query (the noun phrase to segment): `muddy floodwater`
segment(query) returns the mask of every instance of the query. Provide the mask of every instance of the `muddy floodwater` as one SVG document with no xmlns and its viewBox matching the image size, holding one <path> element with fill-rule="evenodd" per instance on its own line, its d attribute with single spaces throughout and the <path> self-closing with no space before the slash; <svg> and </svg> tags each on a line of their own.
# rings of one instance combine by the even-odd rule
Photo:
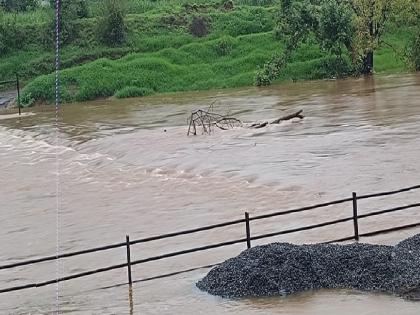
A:
<svg viewBox="0 0 420 315">
<path fill-rule="evenodd" d="M 169 95 L 141 99 L 107 100 L 62 106 L 59 130 L 55 129 L 55 114 L 52 107 L 30 109 L 33 114 L 18 118 L 14 115 L 0 116 L 0 260 L 2 264 L 55 254 L 57 235 L 61 253 L 124 241 L 127 233 L 134 239 L 242 218 L 245 210 L 254 215 L 348 197 L 354 191 L 360 194 L 390 190 L 420 184 L 420 75 L 395 76 L 289 84 L 262 89 L 255 88 Z M 128 281 L 126 269 L 112 271 L 61 283 L 59 287 L 60 312 L 74 314 L 331 314 L 419 314 L 420 302 L 408 302 L 393 296 L 342 290 L 303 293 L 287 298 L 228 300 L 211 296 L 199 291 L 194 284 L 209 271 L 204 269 L 152 281 L 134 283 L 131 308 L 126 285 L 114 286 Z M 216 110 L 237 117 L 246 122 L 277 118 L 300 108 L 307 118 L 257 130 L 239 129 L 187 137 L 186 119 L 193 109 L 206 107 L 214 101 Z M 151 243 L 133 245 L 132 260 L 244 237 L 245 228 L 241 225 Z M 240 253 L 246 244 L 232 246 L 133 266 L 134 280 L 216 263 Z M 0 314 L 49 314 L 56 309 L 56 285 L 16 292 L 0 294 Z M 351 215 L 351 203 L 251 223 L 251 231 L 255 235 L 321 222 Z M 58 266 L 58 274 L 62 276 L 125 262 L 125 247 L 62 260 Z M 1 288 L 53 279 L 57 276 L 57 263 L 52 262 L 0 271 Z M 352 235 L 352 222 L 255 242 L 254 245 L 275 241 L 302 243 L 320 242 Z M 420 222 L 420 208 L 412 209 L 360 220 L 360 233 L 394 226 Z M 360 213 L 420 202 L 420 190 L 387 197 L 360 201 Z M 371 243 L 393 244 L 420 231 L 412 229 L 362 240 Z"/>
</svg>

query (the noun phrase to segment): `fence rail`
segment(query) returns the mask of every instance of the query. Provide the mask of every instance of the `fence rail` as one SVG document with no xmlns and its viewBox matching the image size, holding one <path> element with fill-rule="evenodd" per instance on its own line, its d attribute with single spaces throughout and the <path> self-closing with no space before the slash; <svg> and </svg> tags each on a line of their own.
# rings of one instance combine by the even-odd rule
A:
<svg viewBox="0 0 420 315">
<path fill-rule="evenodd" d="M 384 233 L 388 233 L 404 229 L 419 227 L 420 222 L 359 234 L 359 219 L 377 216 L 384 214 L 420 207 L 420 203 L 415 203 L 383 210 L 378 210 L 363 214 L 358 214 L 358 200 L 387 196 L 420 189 L 420 185 L 413 186 L 391 191 L 358 196 L 356 193 L 352 193 L 352 197 L 318 204 L 310 206 L 265 214 L 251 217 L 249 213 L 245 212 L 244 218 L 196 228 L 144 238 L 131 240 L 127 234 L 125 242 L 118 243 L 72 252 L 49 256 L 18 262 L 0 265 L 0 270 L 10 269 L 76 256 L 123 247 L 126 247 L 126 262 L 121 264 L 91 270 L 55 279 L 37 283 L 33 283 L 1 289 L 0 293 L 3 293 L 44 286 L 83 277 L 116 269 L 127 268 L 128 278 L 128 284 L 133 284 L 131 269 L 132 266 L 173 257 L 242 243 L 246 243 L 247 248 L 251 248 L 251 242 L 257 240 L 330 226 L 351 221 L 353 222 L 354 235 L 326 242 L 327 243 L 341 242 L 354 240 L 358 241 L 360 237 L 368 237 Z M 131 261 L 131 247 L 132 245 L 197 233 L 224 227 L 242 224 L 245 224 L 245 238 L 238 239 L 167 253 L 137 260 Z M 251 222 L 253 221 L 307 211 L 345 203 L 350 201 L 352 204 L 353 215 L 346 217 L 315 224 L 264 234 L 251 236 Z M 157 279 L 164 276 L 156 276 L 149 279 Z M 177 272 L 168 275 L 179 274 Z"/>
</svg>

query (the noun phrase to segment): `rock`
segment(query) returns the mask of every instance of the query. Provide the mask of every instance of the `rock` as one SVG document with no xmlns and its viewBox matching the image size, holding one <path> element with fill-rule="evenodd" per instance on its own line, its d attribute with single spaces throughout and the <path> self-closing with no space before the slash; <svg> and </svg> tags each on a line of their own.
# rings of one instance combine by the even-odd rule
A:
<svg viewBox="0 0 420 315">
<path fill-rule="evenodd" d="M 403 241 L 395 246 L 360 244 L 341 245 L 333 244 L 295 245 L 284 243 L 276 243 L 255 247 L 245 251 L 238 256 L 228 260 L 214 268 L 197 284 L 198 288 L 211 294 L 227 298 L 236 298 L 254 296 L 288 295 L 299 292 L 324 288 L 330 288 L 353 289 L 376 292 L 385 292 L 398 295 L 408 299 L 420 300 L 420 234 Z"/>
</svg>

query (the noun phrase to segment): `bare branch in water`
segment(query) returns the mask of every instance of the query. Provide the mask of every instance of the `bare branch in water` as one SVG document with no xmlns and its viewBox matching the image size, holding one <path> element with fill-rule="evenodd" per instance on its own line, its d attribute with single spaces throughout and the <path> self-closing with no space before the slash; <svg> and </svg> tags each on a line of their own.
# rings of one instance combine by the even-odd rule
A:
<svg viewBox="0 0 420 315">
<path fill-rule="evenodd" d="M 201 127 L 202 134 L 210 134 L 214 131 L 214 127 L 222 130 L 228 130 L 239 127 L 243 127 L 245 125 L 238 118 L 226 116 L 213 112 L 214 108 L 213 107 L 214 103 L 212 103 L 207 110 L 202 110 L 200 109 L 192 112 L 187 122 L 189 126 L 188 130 L 187 135 L 197 135 L 197 129 Z M 296 112 L 279 118 L 270 122 L 268 121 L 249 124 L 244 127 L 255 129 L 260 129 L 272 124 L 279 124 L 283 121 L 292 120 L 290 119 L 297 118 L 302 119 L 305 117 L 302 115 L 303 109 Z"/>
</svg>

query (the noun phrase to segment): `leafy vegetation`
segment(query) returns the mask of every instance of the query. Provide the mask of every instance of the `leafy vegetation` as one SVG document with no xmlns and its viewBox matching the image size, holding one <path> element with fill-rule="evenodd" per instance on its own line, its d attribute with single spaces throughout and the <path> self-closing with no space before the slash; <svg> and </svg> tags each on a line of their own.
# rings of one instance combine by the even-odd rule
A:
<svg viewBox="0 0 420 315">
<path fill-rule="evenodd" d="M 304 0 L 300 1 L 282 0 L 282 6 L 277 33 L 286 43 L 286 50 L 280 55 L 276 55 L 256 74 L 256 85 L 267 85 L 277 78 L 282 70 L 286 66 L 295 50 L 305 41 L 312 40 L 329 53 L 340 60 L 331 64 L 332 67 L 339 65 L 336 71 L 338 75 L 348 75 L 348 71 L 342 72 L 341 66 L 346 60 L 343 56 L 351 57 L 352 70 L 353 74 L 369 74 L 373 72 L 374 60 L 374 51 L 380 47 L 384 35 L 391 24 L 391 19 L 397 20 L 400 14 L 409 16 L 411 6 L 418 2 L 414 0 L 365 0 L 345 0 L 341 1 L 327 0 Z M 415 49 L 411 49 L 412 56 L 417 54 Z"/>
<path fill-rule="evenodd" d="M 100 18 L 98 22 L 97 31 L 100 42 L 108 46 L 113 47 L 122 45 L 124 42 L 126 37 L 125 14 L 124 1 L 120 0 L 104 0 L 103 5 L 103 11 Z"/>
<path fill-rule="evenodd" d="M 261 86 L 275 81 L 319 79 L 352 75 L 360 70 L 360 57 L 367 54 L 369 47 L 375 51 L 375 72 L 393 73 L 418 68 L 419 38 L 416 26 L 417 21 L 408 10 L 400 10 L 400 14 L 386 20 L 378 38 L 366 44 L 360 30 L 366 21 L 355 15 L 355 7 L 349 2 L 362 3 L 362 0 L 194 0 L 76 0 L 63 2 L 61 17 L 61 35 L 62 99 L 66 101 L 81 101 L 104 97 L 134 97 L 169 92 L 243 86 L 253 84 L 258 72 L 256 83 Z M 5 0 L 0 1 L 0 47 L 0 80 L 7 80 L 18 72 L 26 84 L 22 97 L 27 100 L 26 105 L 53 101 L 54 97 L 54 1 L 34 1 L 35 5 L 16 7 L 16 3 L 30 3 L 30 0 L 13 0 L 14 7 L 5 7 Z M 378 8 L 378 16 L 383 12 Z"/>
<path fill-rule="evenodd" d="M 5 11 L 12 12 L 24 12 L 33 9 L 34 9 L 38 6 L 37 0 L 1 0 L 0 3 L 0 7 L 2 7 Z"/>
<path fill-rule="evenodd" d="M 143 88 L 136 86 L 127 86 L 122 89 L 118 91 L 117 92 L 115 95 L 117 98 L 123 98 L 138 97 L 147 96 L 153 94 L 153 91 L 147 88 Z"/>
<path fill-rule="evenodd" d="M 196 37 L 203 37 L 209 34 L 210 30 L 210 25 L 209 21 L 204 18 L 199 16 L 195 16 L 192 21 L 189 27 L 190 34 Z"/>
</svg>

